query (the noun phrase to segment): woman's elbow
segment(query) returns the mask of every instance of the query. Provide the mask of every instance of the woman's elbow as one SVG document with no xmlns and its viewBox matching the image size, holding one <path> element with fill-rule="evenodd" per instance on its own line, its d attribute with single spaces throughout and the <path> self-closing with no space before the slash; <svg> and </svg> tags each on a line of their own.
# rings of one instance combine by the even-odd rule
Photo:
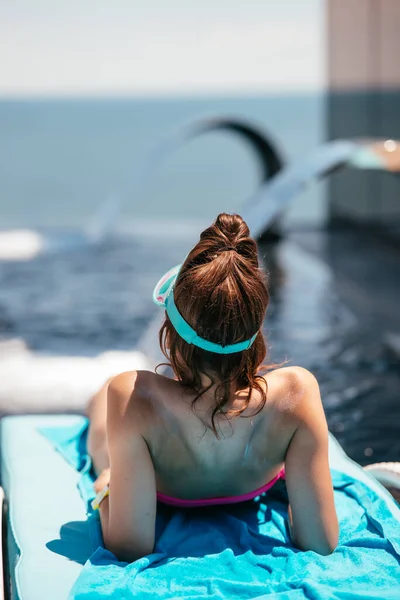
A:
<svg viewBox="0 0 400 600">
<path fill-rule="evenodd" d="M 299 543 L 294 540 L 294 545 L 299 549 L 303 551 L 312 551 L 318 554 L 323 556 L 327 556 L 331 554 L 336 550 L 338 544 L 337 540 L 336 542 L 327 541 L 316 543 L 303 544 Z"/>
<path fill-rule="evenodd" d="M 327 532 L 326 537 L 322 546 L 322 552 L 318 552 L 321 554 L 326 555 L 332 554 L 336 549 L 338 545 L 339 541 L 339 524 L 336 513 L 332 521 L 332 525 L 329 531 Z"/>
<path fill-rule="evenodd" d="M 313 549 L 315 552 L 323 556 L 327 556 L 331 554 L 336 550 L 338 544 L 338 540 L 334 543 L 330 543 L 322 544 Z"/>
<path fill-rule="evenodd" d="M 339 535 L 339 529 L 337 525 L 332 531 L 328 532 L 321 536 L 317 538 L 312 540 L 310 539 L 301 541 L 294 538 L 293 541 L 296 547 L 304 551 L 313 551 L 323 556 L 327 556 L 333 553 L 336 549 L 338 545 Z"/>
<path fill-rule="evenodd" d="M 106 549 L 116 556 L 116 557 L 120 562 L 124 562 L 131 563 L 153 552 L 153 546 L 150 547 L 150 545 L 147 547 L 143 545 L 134 546 L 130 544 L 126 546 L 114 543 L 110 540 L 104 540 L 104 544 Z"/>
</svg>

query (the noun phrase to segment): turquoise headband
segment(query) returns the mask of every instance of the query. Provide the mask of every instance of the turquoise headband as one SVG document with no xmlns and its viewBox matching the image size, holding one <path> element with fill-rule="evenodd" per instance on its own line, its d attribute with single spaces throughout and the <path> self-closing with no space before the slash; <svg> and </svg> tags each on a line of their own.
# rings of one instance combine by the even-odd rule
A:
<svg viewBox="0 0 400 600">
<path fill-rule="evenodd" d="M 181 265 L 177 265 L 168 271 L 160 280 L 155 287 L 153 293 L 153 300 L 157 305 L 165 308 L 168 316 L 176 332 L 187 342 L 207 351 L 219 354 L 230 354 L 240 352 L 250 348 L 257 336 L 258 331 L 248 340 L 225 346 L 201 338 L 189 324 L 184 319 L 179 312 L 175 304 L 173 291 L 175 282 L 180 270 Z"/>
</svg>

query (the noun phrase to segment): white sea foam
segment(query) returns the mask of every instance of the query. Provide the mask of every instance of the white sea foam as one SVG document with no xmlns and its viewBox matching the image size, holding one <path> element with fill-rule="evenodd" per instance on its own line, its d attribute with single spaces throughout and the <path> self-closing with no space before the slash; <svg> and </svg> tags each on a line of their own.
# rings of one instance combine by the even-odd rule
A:
<svg viewBox="0 0 400 600">
<path fill-rule="evenodd" d="M 95 357 L 57 356 L 36 353 L 29 350 L 22 340 L 8 340 L 0 343 L 0 379 L 2 383 L 0 391 L 0 413 L 15 414 L 13 413 L 83 411 L 89 399 L 107 379 L 121 372 L 139 369 L 153 369 L 155 365 L 143 354 L 139 352 L 108 351 Z"/>
<path fill-rule="evenodd" d="M 45 246 L 45 242 L 43 236 L 36 231 L 28 229 L 15 229 L 17 230 L 1 231 L 0 234 L 0 260 L 7 261 L 17 261 L 30 260 L 42 253 Z"/>
</svg>

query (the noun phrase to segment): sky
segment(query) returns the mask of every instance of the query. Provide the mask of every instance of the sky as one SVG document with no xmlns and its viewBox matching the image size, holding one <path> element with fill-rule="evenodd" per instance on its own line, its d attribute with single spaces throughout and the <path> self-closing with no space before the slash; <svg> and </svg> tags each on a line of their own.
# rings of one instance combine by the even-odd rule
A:
<svg viewBox="0 0 400 600">
<path fill-rule="evenodd" d="M 119 96 L 252 93 L 320 90 L 324 83 L 324 0 L 4 0 L 0 5 L 0 97 L 48 96 Z"/>
</svg>

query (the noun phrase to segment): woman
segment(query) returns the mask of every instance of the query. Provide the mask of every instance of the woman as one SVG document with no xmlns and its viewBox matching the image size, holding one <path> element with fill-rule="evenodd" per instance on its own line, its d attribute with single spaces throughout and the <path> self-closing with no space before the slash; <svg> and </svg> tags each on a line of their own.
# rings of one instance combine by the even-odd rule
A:
<svg viewBox="0 0 400 600">
<path fill-rule="evenodd" d="M 155 289 L 155 302 L 166 307 L 166 317 L 160 332 L 160 344 L 173 369 L 176 380 L 145 371 L 123 373 L 107 382 L 91 402 L 89 409 L 90 424 L 88 446 L 98 478 L 95 484 L 105 546 L 121 560 L 132 561 L 153 551 L 157 500 L 177 506 L 195 506 L 236 502 L 254 497 L 285 475 L 289 501 L 289 519 L 293 542 L 298 548 L 328 554 L 335 549 L 338 539 L 338 526 L 328 459 L 328 431 L 317 382 L 311 373 L 300 367 L 278 368 L 262 377 L 258 372 L 267 351 L 261 330 L 269 299 L 266 283 L 259 267 L 256 242 L 249 237 L 249 228 L 239 215 L 220 214 L 213 225 L 205 230 L 182 264 L 167 274 Z"/>
</svg>

